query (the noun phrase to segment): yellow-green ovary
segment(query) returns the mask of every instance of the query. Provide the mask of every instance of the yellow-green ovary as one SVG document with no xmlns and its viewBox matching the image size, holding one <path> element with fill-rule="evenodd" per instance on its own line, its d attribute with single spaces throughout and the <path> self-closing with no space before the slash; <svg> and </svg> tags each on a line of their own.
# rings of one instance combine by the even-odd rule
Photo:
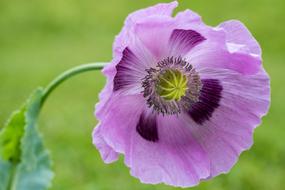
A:
<svg viewBox="0 0 285 190">
<path fill-rule="evenodd" d="M 181 71 L 173 69 L 170 69 L 165 71 L 158 76 L 158 80 L 156 88 L 157 92 L 160 96 L 166 100 L 170 101 L 173 100 L 178 101 L 182 98 L 181 97 L 185 96 L 187 89 L 187 82 L 188 82 L 187 78 Z"/>
</svg>

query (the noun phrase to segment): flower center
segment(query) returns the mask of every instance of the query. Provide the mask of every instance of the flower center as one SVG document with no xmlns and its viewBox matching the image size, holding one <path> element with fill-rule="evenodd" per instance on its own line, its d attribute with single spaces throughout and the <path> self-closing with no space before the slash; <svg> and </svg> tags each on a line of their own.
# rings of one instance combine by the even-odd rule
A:
<svg viewBox="0 0 285 190">
<path fill-rule="evenodd" d="M 158 81 L 156 87 L 157 94 L 166 100 L 173 100 L 178 101 L 182 99 L 180 98 L 186 95 L 187 88 L 188 90 L 187 83 L 188 81 L 186 75 L 185 75 L 181 72 L 179 70 L 173 69 L 168 69 L 170 70 L 166 70 L 159 74 L 158 79 Z"/>
<path fill-rule="evenodd" d="M 146 70 L 148 74 L 144 78 L 142 82 L 142 86 L 144 89 L 143 94 L 147 102 L 148 106 L 158 113 L 167 114 L 177 114 L 190 109 L 191 105 L 199 100 L 200 91 L 202 87 L 202 84 L 199 75 L 191 65 L 180 57 L 177 58 L 173 57 L 169 57 L 159 62 L 155 68 L 150 68 Z"/>
</svg>

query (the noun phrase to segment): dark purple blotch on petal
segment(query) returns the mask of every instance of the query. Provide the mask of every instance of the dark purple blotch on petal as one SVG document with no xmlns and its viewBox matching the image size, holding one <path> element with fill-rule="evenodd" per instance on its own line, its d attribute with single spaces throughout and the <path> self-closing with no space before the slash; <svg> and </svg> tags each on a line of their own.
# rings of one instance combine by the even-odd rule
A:
<svg viewBox="0 0 285 190">
<path fill-rule="evenodd" d="M 187 53 L 194 47 L 205 40 L 207 39 L 204 37 L 199 33 L 193 30 L 187 30 L 179 29 L 175 29 L 172 33 L 170 39 L 170 44 L 172 51 L 174 51 L 179 54 L 182 55 Z"/>
<path fill-rule="evenodd" d="M 128 47 L 123 50 L 123 55 L 120 61 L 117 65 L 116 68 L 117 72 L 114 78 L 114 86 L 113 90 L 116 91 L 121 89 L 127 86 L 132 84 L 134 80 L 133 81 L 134 76 L 132 75 L 136 66 L 135 64 L 137 64 L 138 60 L 138 59 L 134 53 L 133 53 Z"/>
<path fill-rule="evenodd" d="M 191 118 L 198 124 L 202 124 L 206 121 L 210 119 L 213 113 L 219 106 L 220 99 L 222 98 L 222 92 L 223 88 L 220 83 L 219 80 L 215 79 L 203 79 L 202 82 L 203 86 L 200 92 L 199 101 L 193 104 L 188 112 Z"/>
<path fill-rule="evenodd" d="M 157 123 L 155 114 L 149 113 L 151 114 L 145 114 L 147 113 L 143 112 L 140 117 L 139 121 L 136 127 L 137 132 L 139 133 L 141 137 L 148 141 L 150 141 L 155 142 L 159 140 L 158 136 Z"/>
</svg>

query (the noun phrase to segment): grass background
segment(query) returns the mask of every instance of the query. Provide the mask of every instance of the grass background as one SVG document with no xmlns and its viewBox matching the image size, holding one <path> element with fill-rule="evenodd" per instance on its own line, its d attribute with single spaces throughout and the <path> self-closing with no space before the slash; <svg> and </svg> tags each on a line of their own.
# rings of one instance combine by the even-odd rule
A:
<svg viewBox="0 0 285 190">
<path fill-rule="evenodd" d="M 113 38 L 120 30 L 126 16 L 131 12 L 159 2 L 155 0 L 134 1 L 130 0 L 31 0 L 27 1 L 19 0 L 0 0 L 0 121 L 3 125 L 8 115 L 20 105 L 37 86 L 46 84 L 57 75 L 67 69 L 80 64 L 97 61 L 107 61 L 111 60 Z M 225 20 L 232 19 L 238 19 L 245 23 L 262 46 L 263 52 L 264 66 L 271 76 L 272 94 L 272 105 L 269 113 L 263 120 L 262 126 L 257 129 L 255 135 L 255 143 L 251 150 L 244 153 L 237 164 L 228 175 L 221 175 L 192 189 L 197 190 L 280 190 L 285 189 L 285 147 L 284 140 L 285 136 L 284 121 L 285 67 L 284 63 L 285 57 L 285 0 L 219 0 L 215 1 L 197 0 L 182 0 L 178 10 L 190 8 L 202 15 L 205 22 L 214 26 Z M 65 83 L 50 96 L 42 111 L 39 122 L 47 147 L 51 150 L 56 175 L 53 181 L 52 190 L 78 189 L 83 190 L 164 190 L 177 189 L 164 185 L 145 185 L 129 175 L 129 171 L 123 163 L 121 158 L 118 163 L 107 165 L 103 164 L 98 152 L 92 145 L 91 132 L 96 123 L 93 113 L 99 91 L 103 88 L 105 80 L 100 72 L 90 72 L 74 78 Z"/>
</svg>

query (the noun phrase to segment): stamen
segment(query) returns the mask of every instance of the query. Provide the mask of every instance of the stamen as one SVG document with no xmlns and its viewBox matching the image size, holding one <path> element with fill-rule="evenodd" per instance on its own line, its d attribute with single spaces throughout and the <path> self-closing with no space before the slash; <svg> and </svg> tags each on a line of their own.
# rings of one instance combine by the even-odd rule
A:
<svg viewBox="0 0 285 190">
<path fill-rule="evenodd" d="M 199 77 L 198 73 L 193 69 L 192 65 L 187 62 L 180 57 L 177 58 L 173 57 L 168 57 L 158 63 L 156 68 L 147 69 L 148 75 L 143 79 L 142 86 L 144 89 L 143 94 L 146 99 L 148 106 L 152 108 L 156 112 L 164 114 L 177 114 L 187 110 L 191 107 L 191 105 L 199 100 L 199 95 L 202 84 Z"/>
</svg>

